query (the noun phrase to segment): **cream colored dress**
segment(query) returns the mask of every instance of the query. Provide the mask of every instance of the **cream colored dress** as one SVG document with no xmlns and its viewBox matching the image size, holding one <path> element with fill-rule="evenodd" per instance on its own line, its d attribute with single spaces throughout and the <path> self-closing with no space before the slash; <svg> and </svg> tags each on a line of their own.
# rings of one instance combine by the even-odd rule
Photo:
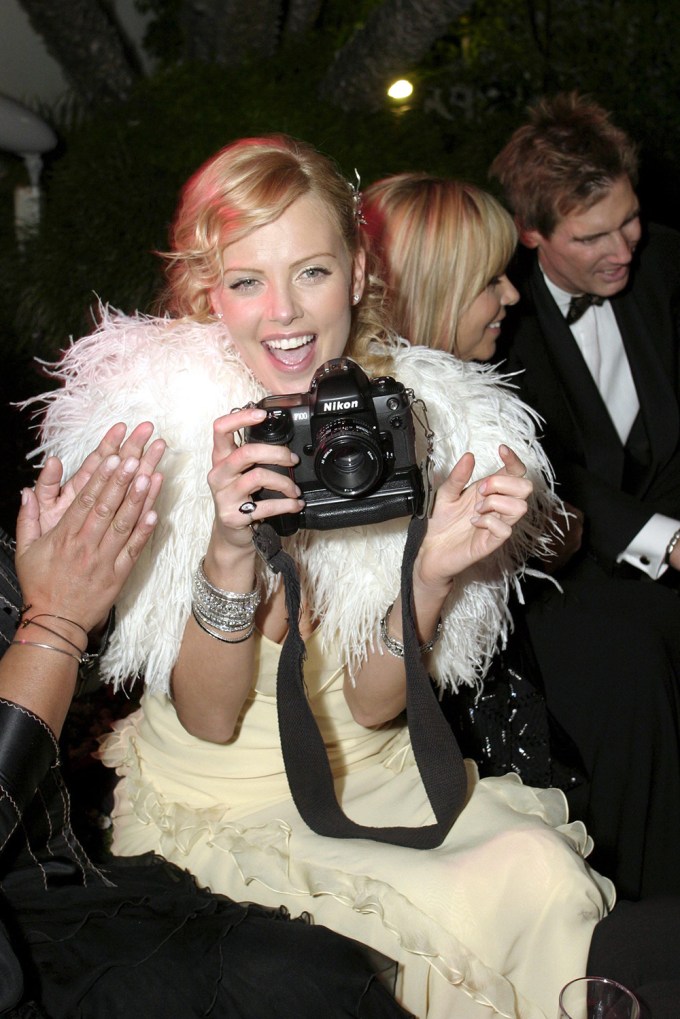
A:
<svg viewBox="0 0 680 1019">
<path fill-rule="evenodd" d="M 308 910 L 316 921 L 370 945 L 400 963 L 398 998 L 419 1019 L 488 1019 L 492 1016 L 554 1019 L 560 986 L 584 973 L 592 929 L 613 902 L 613 887 L 584 863 L 591 842 L 580 822 L 568 823 L 566 801 L 561 791 L 528 788 L 515 775 L 480 781 L 470 765 L 470 799 L 442 847 L 431 851 L 410 850 L 362 840 L 335 840 L 316 835 L 301 821 L 289 794 L 278 738 L 275 691 L 279 645 L 257 636 L 256 686 L 244 706 L 239 732 L 227 746 L 194 739 L 182 728 L 169 698 L 146 693 L 140 710 L 120 723 L 103 744 L 101 758 L 123 777 L 116 790 L 114 850 L 124 856 L 152 850 L 194 873 L 202 883 L 235 899 L 288 907 L 293 915 Z M 307 643 L 306 683 L 329 753 L 345 813 L 363 823 L 416 825 L 433 821 L 405 730 L 397 725 L 367 730 L 353 721 L 343 694 L 343 671 L 331 655 L 322 656 L 317 631 Z"/>
</svg>

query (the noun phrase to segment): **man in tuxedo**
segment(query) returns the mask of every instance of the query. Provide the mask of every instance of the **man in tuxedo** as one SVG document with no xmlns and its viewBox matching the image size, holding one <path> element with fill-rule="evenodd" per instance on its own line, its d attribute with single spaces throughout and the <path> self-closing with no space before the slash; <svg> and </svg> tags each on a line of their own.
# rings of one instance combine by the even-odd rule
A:
<svg viewBox="0 0 680 1019">
<path fill-rule="evenodd" d="M 597 861 L 631 898 L 680 887 L 677 869 L 664 845 L 680 836 L 680 597 L 680 367 L 677 360 L 680 299 L 680 235 L 670 229 L 642 225 L 636 192 L 637 162 L 636 147 L 602 107 L 574 93 L 541 100 L 495 159 L 489 172 L 499 179 L 516 219 L 522 247 L 511 275 L 523 298 L 504 324 L 502 356 L 524 398 L 543 418 L 543 442 L 555 469 L 560 493 L 583 523 L 581 548 L 556 574 L 562 590 L 545 585 L 530 598 L 526 617 L 545 680 L 549 705 L 577 743 L 591 772 L 591 782 L 576 809 L 588 822 L 598 846 Z M 671 795 L 658 792 L 664 782 Z"/>
</svg>

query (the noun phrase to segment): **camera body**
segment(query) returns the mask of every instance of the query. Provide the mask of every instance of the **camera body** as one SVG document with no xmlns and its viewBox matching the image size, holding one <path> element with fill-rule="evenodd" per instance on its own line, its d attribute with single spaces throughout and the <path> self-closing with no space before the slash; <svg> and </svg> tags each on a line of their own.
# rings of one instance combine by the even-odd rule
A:
<svg viewBox="0 0 680 1019">
<path fill-rule="evenodd" d="M 256 405 L 268 411 L 266 420 L 245 430 L 245 441 L 287 446 L 299 456 L 299 463 L 291 470 L 268 464 L 273 471 L 291 474 L 300 489 L 306 507 L 298 514 L 283 514 L 268 521 L 280 535 L 292 535 L 302 528 L 325 530 L 376 522 L 422 513 L 426 501 L 424 472 L 417 462 L 415 430 L 412 409 L 413 393 L 388 375 L 370 380 L 359 365 L 347 357 L 328 360 L 315 373 L 308 393 L 266 397 Z M 262 489 L 252 496 L 256 501 L 282 497 L 278 492 Z"/>
</svg>

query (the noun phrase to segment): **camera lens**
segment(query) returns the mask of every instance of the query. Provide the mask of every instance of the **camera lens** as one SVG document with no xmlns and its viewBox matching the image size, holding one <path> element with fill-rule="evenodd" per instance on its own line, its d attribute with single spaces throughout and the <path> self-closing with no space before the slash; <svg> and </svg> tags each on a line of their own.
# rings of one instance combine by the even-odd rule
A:
<svg viewBox="0 0 680 1019">
<path fill-rule="evenodd" d="M 345 497 L 357 497 L 369 493 L 382 478 L 383 460 L 381 450 L 367 427 L 355 421 L 336 420 L 322 428 L 317 435 L 315 465 L 316 476 L 329 491 Z"/>
</svg>

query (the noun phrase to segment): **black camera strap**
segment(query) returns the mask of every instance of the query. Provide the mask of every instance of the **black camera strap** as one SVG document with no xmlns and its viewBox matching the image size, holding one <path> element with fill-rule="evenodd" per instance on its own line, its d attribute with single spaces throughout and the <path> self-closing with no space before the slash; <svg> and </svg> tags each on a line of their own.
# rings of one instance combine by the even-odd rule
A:
<svg viewBox="0 0 680 1019">
<path fill-rule="evenodd" d="M 280 656 L 277 678 L 277 704 L 282 753 L 293 800 L 304 822 L 317 834 L 337 838 L 364 838 L 411 848 L 427 849 L 437 847 L 442 843 L 465 804 L 467 792 L 466 770 L 456 739 L 442 711 L 423 663 L 413 617 L 412 586 L 413 565 L 427 525 L 427 520 L 413 517 L 409 526 L 402 566 L 401 584 L 403 631 L 407 685 L 407 718 L 414 755 L 436 822 L 425 826 L 372 827 L 356 823 L 345 815 L 337 799 L 326 749 L 304 688 L 303 665 L 307 650 L 299 631 L 300 585 L 295 563 L 282 548 L 279 537 L 270 525 L 262 524 L 253 532 L 257 549 L 273 571 L 281 574 L 284 581 L 289 627 Z"/>
</svg>

